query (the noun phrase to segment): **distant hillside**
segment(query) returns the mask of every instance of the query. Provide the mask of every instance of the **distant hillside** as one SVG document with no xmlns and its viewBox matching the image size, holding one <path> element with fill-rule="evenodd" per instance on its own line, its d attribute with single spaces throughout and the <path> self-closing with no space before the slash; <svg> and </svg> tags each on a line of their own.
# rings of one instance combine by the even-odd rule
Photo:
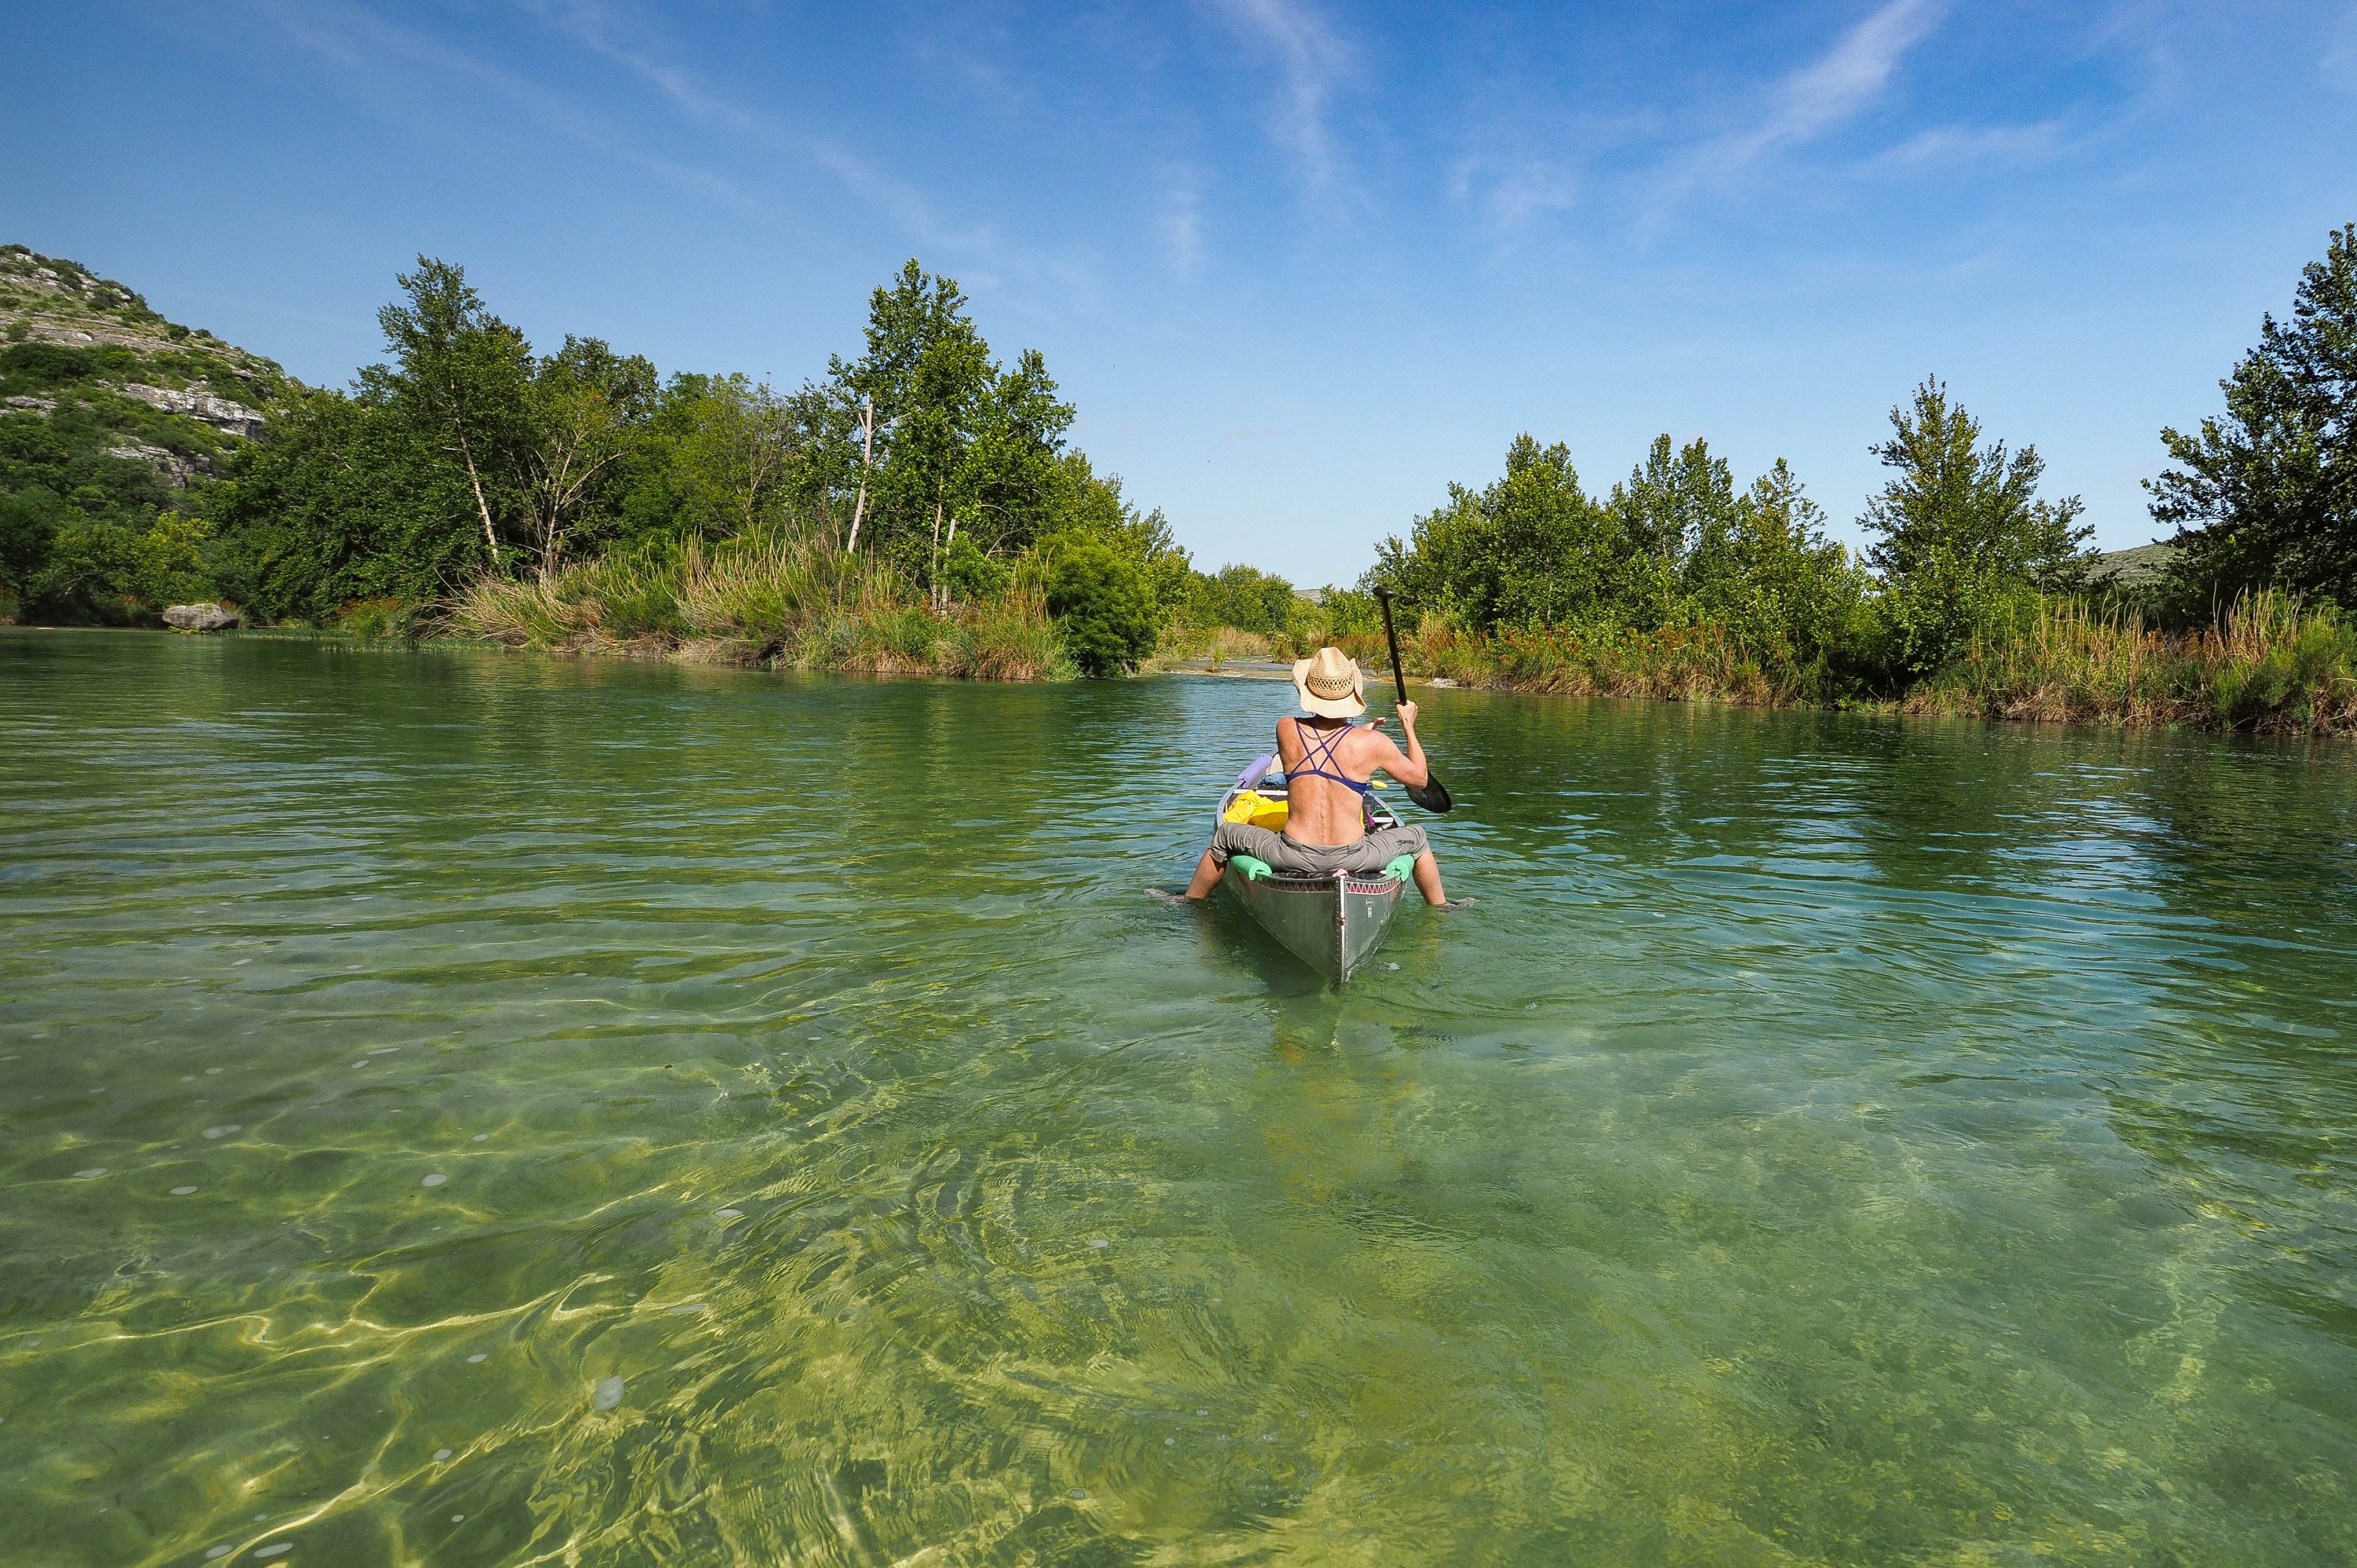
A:
<svg viewBox="0 0 2357 1568">
<path fill-rule="evenodd" d="M 71 618 L 148 620 L 163 600 L 202 584 L 193 562 L 205 532 L 188 492 L 217 473 L 231 450 L 258 432 L 282 400 L 298 389 L 276 363 L 155 313 L 138 294 L 71 261 L 40 255 L 21 245 L 0 246 L 0 621 L 27 610 Z"/>
<path fill-rule="evenodd" d="M 2090 571 L 2090 580 L 2099 584 L 2108 583 L 2120 587 L 2133 587 L 2155 578 L 2165 570 L 2176 552 L 2175 547 L 2166 542 L 2157 542 L 2126 549 L 2099 553 Z"/>
<path fill-rule="evenodd" d="M 0 407 L 14 416 L 52 421 L 81 411 L 107 436 L 102 451 L 145 463 L 174 489 L 211 469 L 230 442 L 254 435 L 289 383 L 278 364 L 159 316 L 134 291 L 67 259 L 50 258 L 12 243 L 0 252 Z"/>
</svg>

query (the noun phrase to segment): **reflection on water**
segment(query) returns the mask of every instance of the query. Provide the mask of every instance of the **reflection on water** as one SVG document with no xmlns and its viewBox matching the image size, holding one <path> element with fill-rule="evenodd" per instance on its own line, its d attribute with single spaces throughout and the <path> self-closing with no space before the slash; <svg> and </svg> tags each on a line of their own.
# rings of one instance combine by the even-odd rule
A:
<svg viewBox="0 0 2357 1568">
<path fill-rule="evenodd" d="M 0 668 L 0 1557 L 39 1563 L 291 1563 L 996 1562 L 2343 1563 L 2357 1557 L 2356 769 L 2349 755 L 2228 742 L 1433 693 L 1426 723 L 1463 809 L 1435 830 L 1464 913 L 1405 911 L 1382 962 L 1341 995 L 1262 946 L 1233 909 L 1171 910 L 1139 895 L 1184 875 L 1218 786 L 1255 746 L 1287 690 L 1199 679 L 1043 689 L 861 683 L 307 643 L 6 631 Z"/>
</svg>

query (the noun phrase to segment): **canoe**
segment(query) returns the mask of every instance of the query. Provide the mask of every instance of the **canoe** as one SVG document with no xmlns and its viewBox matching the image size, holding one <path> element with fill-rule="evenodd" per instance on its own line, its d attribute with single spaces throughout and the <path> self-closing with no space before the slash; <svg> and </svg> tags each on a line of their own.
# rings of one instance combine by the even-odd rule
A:
<svg viewBox="0 0 2357 1568">
<path fill-rule="evenodd" d="M 1337 985 L 1345 983 L 1383 943 L 1396 916 L 1402 893 L 1411 875 L 1412 858 L 1401 855 L 1381 872 L 1308 876 L 1280 872 L 1253 856 L 1232 855 L 1222 879 L 1224 886 L 1281 946 Z M 1281 830 L 1286 806 L 1286 784 L 1275 756 L 1263 756 L 1243 771 L 1222 797 L 1214 822 L 1250 821 Z M 1396 825 L 1397 817 L 1371 792 L 1365 800 L 1368 829 Z"/>
</svg>

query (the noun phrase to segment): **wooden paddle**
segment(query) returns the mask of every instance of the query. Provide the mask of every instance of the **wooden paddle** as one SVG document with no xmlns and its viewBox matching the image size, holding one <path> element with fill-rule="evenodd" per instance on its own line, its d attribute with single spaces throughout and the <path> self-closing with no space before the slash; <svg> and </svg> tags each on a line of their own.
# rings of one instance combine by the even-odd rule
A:
<svg viewBox="0 0 2357 1568">
<path fill-rule="evenodd" d="M 1374 590 L 1382 609 L 1397 701 L 1404 703 L 1407 700 L 1392 613 L 1392 593 L 1388 588 L 1379 587 Z M 1453 809 L 1453 800 L 1446 788 L 1427 766 L 1427 780 L 1424 785 L 1408 787 L 1407 795 L 1416 806 L 1436 813 L 1446 813 Z"/>
</svg>

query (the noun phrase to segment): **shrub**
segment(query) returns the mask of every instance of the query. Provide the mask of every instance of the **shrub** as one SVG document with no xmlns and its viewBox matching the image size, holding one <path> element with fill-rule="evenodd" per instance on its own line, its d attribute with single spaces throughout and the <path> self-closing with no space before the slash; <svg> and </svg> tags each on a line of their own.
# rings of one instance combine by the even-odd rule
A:
<svg viewBox="0 0 2357 1568">
<path fill-rule="evenodd" d="M 1046 603 L 1073 661 L 1084 675 L 1101 678 L 1128 671 L 1153 651 L 1158 631 L 1155 595 L 1144 573 L 1128 557 L 1094 540 L 1066 542 L 1058 550 L 1049 570 Z"/>
<path fill-rule="evenodd" d="M 1008 565 L 984 553 L 967 535 L 959 535 L 946 551 L 940 575 L 942 589 L 950 600 L 962 603 L 974 603 L 995 598 L 1007 589 L 1012 576 Z"/>
</svg>

